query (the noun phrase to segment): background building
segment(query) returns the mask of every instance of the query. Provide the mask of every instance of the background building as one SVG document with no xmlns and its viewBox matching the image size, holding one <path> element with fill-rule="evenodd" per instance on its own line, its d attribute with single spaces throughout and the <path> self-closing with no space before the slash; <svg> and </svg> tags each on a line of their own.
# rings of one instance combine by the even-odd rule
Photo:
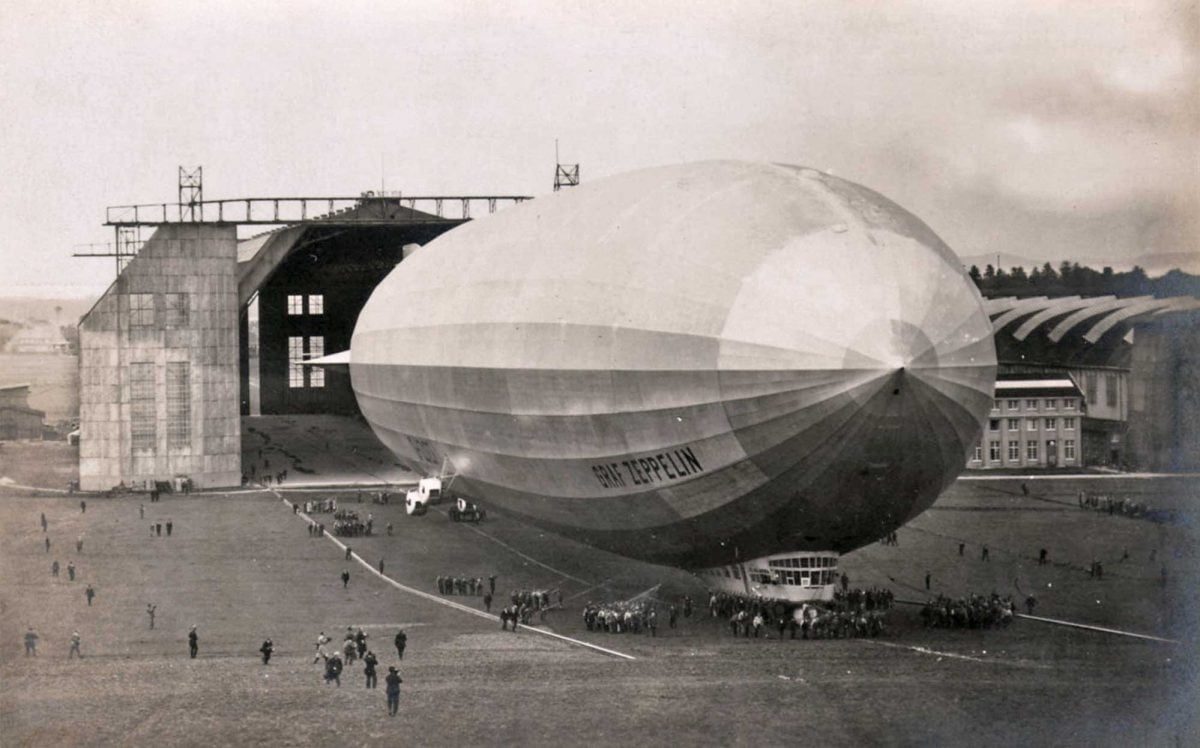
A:
<svg viewBox="0 0 1200 748">
<path fill-rule="evenodd" d="M 28 402 L 30 391 L 30 384 L 0 385 L 0 440 L 41 439 L 43 432 L 44 412 L 29 407 Z"/>
<path fill-rule="evenodd" d="M 1018 375 L 1010 375 L 996 382 L 995 398 L 988 422 L 968 462 L 968 467 L 976 469 L 1013 468 L 1032 469 L 1082 466 L 1081 440 L 1084 409 L 1081 393 L 1072 380 L 1064 375 L 1053 377 L 1022 377 Z"/>
</svg>

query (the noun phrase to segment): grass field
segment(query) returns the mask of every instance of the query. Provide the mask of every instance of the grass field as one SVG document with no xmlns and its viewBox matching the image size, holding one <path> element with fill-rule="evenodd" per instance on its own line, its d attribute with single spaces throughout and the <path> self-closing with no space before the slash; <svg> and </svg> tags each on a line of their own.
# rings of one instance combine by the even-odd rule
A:
<svg viewBox="0 0 1200 748">
<path fill-rule="evenodd" d="M 372 566 L 381 558 L 395 581 L 434 594 L 437 574 L 498 575 L 498 592 L 517 587 L 562 588 L 567 608 L 547 615 L 548 629 L 633 655 L 628 662 L 529 632 L 500 632 L 499 625 L 392 587 L 352 561 L 328 539 L 312 539 L 278 494 L 265 491 L 167 498 L 153 505 L 139 497 L 91 498 L 82 513 L 78 497 L 35 497 L 10 488 L 0 493 L 0 737 L 2 745 L 542 745 L 575 742 L 656 745 L 798 745 L 801 741 L 839 745 L 1196 745 L 1196 525 L 1166 526 L 1079 510 L 1074 504 L 1078 488 L 1141 496 L 1195 520 L 1194 480 L 1030 480 L 1031 497 L 1013 480 L 960 481 L 930 510 L 899 532 L 900 546 L 874 545 L 844 557 L 842 564 L 855 585 L 887 584 L 902 598 L 923 598 L 926 571 L 935 592 L 1037 592 L 1040 614 L 1182 640 L 1164 644 L 1019 620 L 1008 630 L 964 631 L 922 629 L 914 607 L 900 606 L 881 640 L 794 641 L 733 639 L 702 613 L 656 638 L 586 633 L 578 613 L 588 599 L 624 599 L 657 585 L 660 599 L 705 594 L 691 575 L 597 552 L 493 513 L 480 527 L 453 524 L 441 513 L 407 518 L 400 506 L 361 505 L 380 529 L 392 521 L 396 533 L 346 541 Z M 311 655 L 318 631 L 338 636 L 349 625 L 364 626 L 384 667 L 397 663 L 390 641 L 399 626 L 409 633 L 400 717 L 388 719 L 383 692 L 364 690 L 358 667 L 348 668 L 340 689 L 324 685 Z M 30 624 L 42 635 L 39 658 L 23 658 L 21 636 Z M 50 577 L 50 562 L 76 563 L 78 581 Z M 255 650 L 269 636 L 277 648 L 270 666 L 261 666 Z M 82 635 L 84 660 L 65 658 L 73 629 Z M 186 631 L 198 625 L 200 657 L 187 658 Z M 149 522 L 173 520 L 172 537 L 151 537 Z M 1085 569 L 1095 557 L 1107 566 L 1104 581 L 1090 579 Z M 148 629 L 146 602 L 158 604 L 156 628 Z M 1039 547 L 1048 547 L 1052 564 L 1037 566 Z M 89 609 L 82 591 L 89 582 L 98 595 Z M 337 575 L 347 567 L 353 578 L 344 591 Z M 991 562 L 978 559 L 984 542 L 991 548 Z M 455 602 L 481 607 L 476 598 L 450 597 Z M 1166 587 L 1158 584 L 1163 561 L 1169 570 Z M 44 511 L 50 524 L 45 536 L 37 520 Z M 321 494 L 281 492 L 299 500 Z"/>
</svg>

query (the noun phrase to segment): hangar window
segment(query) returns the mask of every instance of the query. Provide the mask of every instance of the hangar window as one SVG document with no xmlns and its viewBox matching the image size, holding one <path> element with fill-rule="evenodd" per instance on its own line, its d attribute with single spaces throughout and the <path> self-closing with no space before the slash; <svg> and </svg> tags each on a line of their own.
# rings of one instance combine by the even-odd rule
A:
<svg viewBox="0 0 1200 748">
<path fill-rule="evenodd" d="M 314 336 L 308 338 L 308 358 L 316 358 L 324 355 L 324 340 L 323 336 Z M 324 387 L 325 383 L 324 371 L 323 367 L 313 366 L 309 367 L 309 386 L 315 388 Z"/>
<path fill-rule="evenodd" d="M 1039 443 L 1035 440 L 1028 440 L 1026 443 L 1026 458 L 1031 461 L 1037 461 L 1039 458 Z"/>
<path fill-rule="evenodd" d="M 1075 401 L 1072 397 L 1068 399 L 1064 399 L 1063 404 L 1063 408 L 1066 410 L 1075 410 Z"/>
<path fill-rule="evenodd" d="M 1017 462 L 1020 458 L 1020 442 L 1015 440 L 1008 442 L 1007 450 L 1007 459 L 1011 462 Z"/>
<path fill-rule="evenodd" d="M 164 324 L 168 327 L 184 327 L 188 325 L 189 316 L 188 295 L 184 293 L 167 293 L 164 297 L 164 308 L 165 314 Z"/>
<path fill-rule="evenodd" d="M 308 313 L 311 315 L 323 315 L 323 295 L 321 294 L 308 295 Z"/>
<path fill-rule="evenodd" d="M 1086 403 L 1093 404 L 1097 402 L 1097 389 L 1098 383 L 1096 374 L 1093 372 L 1088 372 L 1085 376 L 1086 398 Z"/>
<path fill-rule="evenodd" d="M 1025 405 L 1027 410 L 1037 410 L 1038 406 L 1038 399 L 1026 399 Z"/>
<path fill-rule="evenodd" d="M 997 440 L 989 441 L 989 460 L 993 462 L 998 462 L 1000 459 L 1000 442 Z"/>
<path fill-rule="evenodd" d="M 1069 439 L 1064 440 L 1064 458 L 1068 460 L 1072 460 L 1076 458 L 1075 445 L 1075 440 Z"/>
<path fill-rule="evenodd" d="M 304 314 L 303 303 L 304 299 L 303 295 L 287 295 L 287 314 L 291 316 L 302 315 Z"/>
<path fill-rule="evenodd" d="M 1055 410 L 1057 406 L 1057 400 L 1052 398 L 1045 400 L 1045 409 L 1050 410 Z"/>
<path fill-rule="evenodd" d="M 1045 430 L 1056 430 L 1056 418 L 1050 417 L 1045 419 Z"/>
<path fill-rule="evenodd" d="M 189 448 L 191 443 L 190 434 L 191 430 L 190 417 L 190 362 L 168 362 L 166 370 L 166 391 L 168 448 Z"/>
<path fill-rule="evenodd" d="M 1028 418 L 1026 422 L 1027 430 L 1031 432 L 1036 431 L 1038 427 L 1038 418 Z"/>
<path fill-rule="evenodd" d="M 1116 407 L 1118 403 L 1118 392 L 1119 384 L 1118 377 L 1112 373 L 1105 376 L 1106 402 L 1107 406 L 1112 407 Z"/>
<path fill-rule="evenodd" d="M 1020 418 L 1008 418 L 1007 429 L 1010 431 L 1020 431 Z"/>
<path fill-rule="evenodd" d="M 1000 419 L 989 419 L 989 431 L 999 431 L 1000 427 Z"/>
<path fill-rule="evenodd" d="M 303 345 L 303 337 L 297 336 L 288 337 L 288 386 L 291 388 L 300 388 L 304 387 L 304 368 L 301 364 L 304 358 Z"/>
<path fill-rule="evenodd" d="M 154 364 L 149 362 L 131 363 L 129 369 L 131 417 L 130 421 L 131 433 L 131 447 L 134 452 L 143 451 L 154 452 L 156 445 L 156 409 Z"/>
<path fill-rule="evenodd" d="M 982 446 L 975 446 L 973 455 L 972 460 L 974 462 L 982 462 Z"/>
<path fill-rule="evenodd" d="M 1075 431 L 1075 418 L 1071 417 L 1063 418 L 1063 424 L 1064 430 L 1069 431 Z"/>
<path fill-rule="evenodd" d="M 1015 399 L 1009 399 L 1007 402 L 1007 408 L 1011 411 L 1015 411 L 1019 409 L 1019 400 Z"/>
<path fill-rule="evenodd" d="M 154 295 L 146 293 L 129 294 L 130 326 L 152 326 L 154 322 Z"/>
</svg>

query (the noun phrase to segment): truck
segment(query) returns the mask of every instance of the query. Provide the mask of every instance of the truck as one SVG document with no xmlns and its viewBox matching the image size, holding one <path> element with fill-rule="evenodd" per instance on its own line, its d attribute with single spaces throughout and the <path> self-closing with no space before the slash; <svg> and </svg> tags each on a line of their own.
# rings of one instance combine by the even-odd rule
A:
<svg viewBox="0 0 1200 748">
<path fill-rule="evenodd" d="M 454 507 L 450 508 L 449 515 L 454 522 L 473 522 L 477 524 L 485 519 L 487 513 L 476 504 L 463 498 L 458 498 Z"/>
<path fill-rule="evenodd" d="M 418 516 L 426 513 L 430 504 L 436 503 L 442 498 L 443 492 L 442 480 L 438 478 L 422 478 L 416 487 L 407 491 L 405 497 L 405 507 L 407 515 Z"/>
</svg>

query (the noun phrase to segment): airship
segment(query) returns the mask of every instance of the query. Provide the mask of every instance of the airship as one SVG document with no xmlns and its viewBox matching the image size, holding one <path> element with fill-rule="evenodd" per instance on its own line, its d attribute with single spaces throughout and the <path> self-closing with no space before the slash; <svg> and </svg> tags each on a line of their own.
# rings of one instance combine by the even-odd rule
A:
<svg viewBox="0 0 1200 748">
<path fill-rule="evenodd" d="M 917 217 L 870 189 L 815 169 L 787 165 L 717 161 L 645 169 L 584 184 L 460 226 L 408 256 L 375 290 L 357 320 L 349 354 L 350 377 L 362 413 L 378 438 L 401 462 L 427 475 L 454 475 L 454 491 L 544 528 L 607 551 L 705 574 L 714 587 L 790 600 L 825 599 L 832 595 L 840 555 L 878 540 L 927 509 L 960 472 L 991 408 L 996 362 L 991 327 L 980 296 L 952 251 Z"/>
</svg>

